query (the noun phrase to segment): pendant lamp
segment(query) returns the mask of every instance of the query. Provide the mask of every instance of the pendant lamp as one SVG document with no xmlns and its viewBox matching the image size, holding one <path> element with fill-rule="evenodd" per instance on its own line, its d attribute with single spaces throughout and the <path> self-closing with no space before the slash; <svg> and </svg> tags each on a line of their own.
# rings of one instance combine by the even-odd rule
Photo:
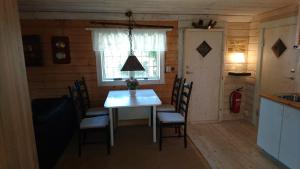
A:
<svg viewBox="0 0 300 169">
<path fill-rule="evenodd" d="M 130 11 L 129 10 L 126 14 L 126 15 L 129 19 L 128 30 L 129 28 L 129 33 L 128 38 L 129 36 L 130 49 L 130 53 L 126 61 L 121 70 L 122 71 L 143 71 L 145 70 L 143 66 L 141 64 L 137 58 L 134 54 L 132 48 L 132 31 L 133 27 L 132 16 L 132 12 Z"/>
</svg>

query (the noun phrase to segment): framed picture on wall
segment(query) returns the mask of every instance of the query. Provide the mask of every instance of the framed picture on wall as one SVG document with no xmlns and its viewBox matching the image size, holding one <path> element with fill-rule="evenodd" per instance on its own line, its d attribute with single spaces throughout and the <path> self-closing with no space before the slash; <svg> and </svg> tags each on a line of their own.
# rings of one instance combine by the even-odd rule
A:
<svg viewBox="0 0 300 169">
<path fill-rule="evenodd" d="M 24 35 L 22 36 L 24 55 L 25 59 L 25 63 L 27 67 L 32 66 L 42 66 L 43 64 L 43 60 L 41 44 L 40 36 L 38 35 Z"/>
<path fill-rule="evenodd" d="M 52 39 L 52 48 L 53 58 L 53 62 L 57 64 L 69 64 L 71 61 L 70 55 L 69 38 L 66 36 L 53 36 Z"/>
</svg>

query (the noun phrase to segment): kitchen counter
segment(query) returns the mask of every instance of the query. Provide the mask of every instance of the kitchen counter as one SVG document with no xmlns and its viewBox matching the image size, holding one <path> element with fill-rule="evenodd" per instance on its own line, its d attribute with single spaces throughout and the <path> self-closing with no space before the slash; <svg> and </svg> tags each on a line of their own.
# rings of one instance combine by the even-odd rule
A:
<svg viewBox="0 0 300 169">
<path fill-rule="evenodd" d="M 298 109 L 300 109 L 300 103 L 298 102 L 292 101 L 285 99 L 281 98 L 276 95 L 269 94 L 265 93 L 261 93 L 260 96 L 276 102 L 284 104 L 292 107 Z"/>
</svg>

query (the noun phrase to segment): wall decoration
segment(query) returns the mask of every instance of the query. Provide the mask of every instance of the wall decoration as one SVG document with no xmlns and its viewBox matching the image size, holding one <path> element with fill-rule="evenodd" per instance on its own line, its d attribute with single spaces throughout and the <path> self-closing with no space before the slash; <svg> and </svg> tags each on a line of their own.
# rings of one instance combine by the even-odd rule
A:
<svg viewBox="0 0 300 169">
<path fill-rule="evenodd" d="M 38 35 L 23 35 L 22 38 L 23 42 L 23 46 L 25 61 L 26 66 L 42 66 L 43 64 L 43 60 L 41 44 L 40 36 Z"/>
<path fill-rule="evenodd" d="M 231 53 L 236 52 L 245 53 L 248 49 L 248 45 L 249 41 L 248 38 L 235 38 L 233 39 L 228 39 L 227 42 L 227 52 Z"/>
<path fill-rule="evenodd" d="M 212 49 L 206 41 L 203 41 L 199 46 L 197 49 L 197 51 L 203 56 L 201 57 L 205 57 Z"/>
<path fill-rule="evenodd" d="M 274 54 L 278 57 L 280 57 L 287 48 L 281 39 L 279 38 L 272 47 L 272 50 Z"/>
<path fill-rule="evenodd" d="M 70 57 L 70 53 L 69 38 L 65 36 L 55 36 L 53 37 L 52 38 L 52 48 L 53 58 L 53 62 L 57 64 L 66 64 L 70 63 L 71 59 Z"/>
<path fill-rule="evenodd" d="M 204 26 L 204 21 L 200 19 L 199 19 L 198 23 L 194 22 L 193 21 L 192 25 L 194 28 L 207 29 L 212 29 L 216 26 L 217 22 L 218 21 L 209 20 L 209 22 L 205 25 Z"/>
</svg>

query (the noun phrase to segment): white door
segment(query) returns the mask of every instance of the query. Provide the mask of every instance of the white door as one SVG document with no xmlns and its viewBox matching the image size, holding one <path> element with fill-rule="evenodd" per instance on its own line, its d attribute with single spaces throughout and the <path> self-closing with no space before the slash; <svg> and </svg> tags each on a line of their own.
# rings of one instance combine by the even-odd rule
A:
<svg viewBox="0 0 300 169">
<path fill-rule="evenodd" d="M 194 29 L 186 29 L 184 35 L 184 75 L 187 80 L 194 82 L 189 109 L 189 121 L 192 122 L 215 121 L 219 119 L 220 84 L 221 78 L 221 69 L 223 58 L 223 31 L 214 31 Z M 197 51 L 197 49 L 204 41 L 209 45 L 211 49 L 204 58 L 202 55 Z"/>
<path fill-rule="evenodd" d="M 265 29 L 264 36 L 265 42 L 263 50 L 262 66 L 261 87 L 262 92 L 271 93 L 295 92 L 296 88 L 296 82 L 293 78 L 297 78 L 294 73 L 291 72 L 292 68 L 296 70 L 298 59 L 297 50 L 293 49 L 294 42 L 296 29 L 296 25 L 286 25 L 288 26 L 283 26 L 267 28 Z M 277 57 L 272 51 L 272 47 L 278 39 L 281 39 L 287 48 L 281 56 Z"/>
</svg>

